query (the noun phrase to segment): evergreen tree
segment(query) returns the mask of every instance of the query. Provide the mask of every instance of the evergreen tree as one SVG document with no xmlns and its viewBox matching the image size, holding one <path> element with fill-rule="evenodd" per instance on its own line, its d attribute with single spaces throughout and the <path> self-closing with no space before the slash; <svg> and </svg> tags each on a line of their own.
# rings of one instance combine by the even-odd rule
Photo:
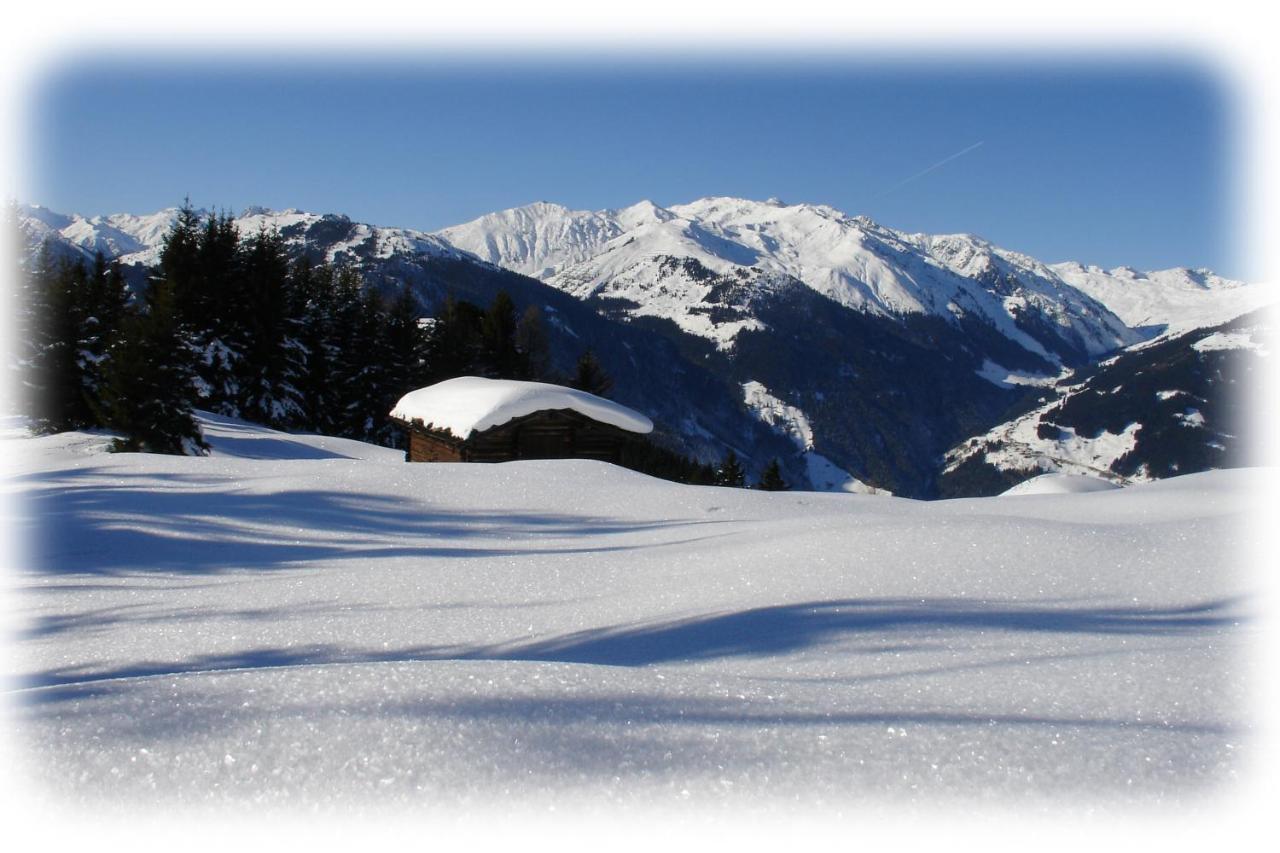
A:
<svg viewBox="0 0 1280 853">
<path fill-rule="evenodd" d="M 516 332 L 517 322 L 514 302 L 506 291 L 498 291 L 484 316 L 481 324 L 484 360 L 487 374 L 495 378 L 518 378 L 524 371 L 523 359 L 516 345 Z"/>
<path fill-rule="evenodd" d="M 99 251 L 95 256 L 93 267 L 87 283 L 85 318 L 81 354 L 84 365 L 86 390 L 92 408 L 99 396 L 110 348 L 119 336 L 129 297 L 123 274 L 117 261 L 107 262 Z"/>
<path fill-rule="evenodd" d="M 524 374 L 518 378 L 541 381 L 549 381 L 552 376 L 550 350 L 541 311 L 537 305 L 529 305 L 521 315 L 515 330 L 515 344 L 523 360 Z"/>
<path fill-rule="evenodd" d="M 433 383 L 461 376 L 483 373 L 482 362 L 483 336 L 482 329 L 484 314 L 479 308 L 471 303 L 448 296 L 429 332 L 429 364 Z"/>
<path fill-rule="evenodd" d="M 92 335 L 89 314 L 89 288 L 86 270 L 81 262 L 55 261 L 45 252 L 31 275 L 30 295 L 34 298 L 28 331 L 31 338 L 23 377 L 35 431 L 40 432 L 58 432 L 84 428 L 95 424 L 92 402 L 94 394 L 93 379 L 89 369 L 91 357 L 87 349 Z"/>
<path fill-rule="evenodd" d="M 238 416 L 240 391 L 238 372 L 242 358 L 249 306 L 246 301 L 240 267 L 241 257 L 238 232 L 229 214 L 207 217 L 203 222 L 187 200 L 166 237 L 158 268 L 152 274 L 151 287 L 155 288 L 162 283 L 171 293 L 175 320 L 194 355 L 195 380 L 201 406 L 223 414 Z"/>
<path fill-rule="evenodd" d="M 744 470 L 734 451 L 730 449 L 716 473 L 715 485 L 740 488 L 745 486 L 745 475 Z"/>
<path fill-rule="evenodd" d="M 430 383 L 427 374 L 428 352 L 428 337 L 420 322 L 420 311 L 417 301 L 409 287 L 405 285 L 391 304 L 385 321 L 385 335 L 387 339 L 389 395 L 393 397 L 392 404 L 404 394 Z"/>
<path fill-rule="evenodd" d="M 278 231 L 263 228 L 247 240 L 242 248 L 241 281 L 242 301 L 246 309 L 234 332 L 234 348 L 241 356 L 235 367 L 237 395 L 236 406 L 241 417 L 276 427 L 290 427 L 301 419 L 302 408 L 296 383 L 303 373 L 302 348 L 296 337 L 302 317 L 290 315 L 298 301 L 291 292 L 293 282 L 283 241 Z"/>
<path fill-rule="evenodd" d="M 784 491 L 790 488 L 783 478 L 781 473 L 779 460 L 775 457 L 766 468 L 758 485 L 758 489 L 766 491 Z"/>
<path fill-rule="evenodd" d="M 575 374 L 570 383 L 570 387 L 603 397 L 609 396 L 614 384 L 612 378 L 605 372 L 591 349 L 588 349 L 582 353 L 577 362 Z"/>
<path fill-rule="evenodd" d="M 298 339 L 302 364 L 296 384 L 301 411 L 297 427 L 325 434 L 336 434 L 334 413 L 341 410 L 341 389 L 333 382 L 337 348 L 334 312 L 336 303 L 334 270 L 330 265 L 314 265 L 304 257 L 295 264 L 292 271 L 293 284 L 290 290 L 296 301 L 294 309 L 302 319 Z"/>
<path fill-rule="evenodd" d="M 375 443 L 391 444 L 397 432 L 387 419 L 391 404 L 386 403 L 390 395 L 389 366 L 391 355 L 385 329 L 385 314 L 381 298 L 373 288 L 367 288 L 356 296 L 354 305 L 347 303 L 342 306 L 344 340 L 340 348 L 335 379 L 346 390 L 339 422 L 339 434 Z"/>
<path fill-rule="evenodd" d="M 192 208 L 188 197 L 184 202 L 164 239 L 160 257 L 158 276 L 167 281 L 175 314 L 179 323 L 195 329 L 202 329 L 211 325 L 209 301 L 212 295 L 201 284 L 201 269 L 203 265 L 201 255 L 202 235 L 200 215 Z"/>
<path fill-rule="evenodd" d="M 151 288 L 144 311 L 125 317 L 120 338 L 112 348 L 104 372 L 99 412 L 105 426 L 123 435 L 116 443 L 117 450 L 180 454 L 207 451 L 193 413 L 195 399 L 193 354 L 177 320 L 173 288 L 168 282 L 159 281 Z"/>
</svg>

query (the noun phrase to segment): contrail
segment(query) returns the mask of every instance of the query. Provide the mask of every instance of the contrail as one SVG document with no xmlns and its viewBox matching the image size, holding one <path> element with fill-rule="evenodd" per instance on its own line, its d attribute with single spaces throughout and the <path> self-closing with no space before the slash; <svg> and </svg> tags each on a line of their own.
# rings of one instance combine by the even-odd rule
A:
<svg viewBox="0 0 1280 853">
<path fill-rule="evenodd" d="M 876 196 L 879 197 L 890 193 L 909 183 L 918 179 L 936 170 L 950 162 L 982 146 L 985 141 L 979 141 L 939 161 L 919 172 L 903 180 Z"/>
</svg>

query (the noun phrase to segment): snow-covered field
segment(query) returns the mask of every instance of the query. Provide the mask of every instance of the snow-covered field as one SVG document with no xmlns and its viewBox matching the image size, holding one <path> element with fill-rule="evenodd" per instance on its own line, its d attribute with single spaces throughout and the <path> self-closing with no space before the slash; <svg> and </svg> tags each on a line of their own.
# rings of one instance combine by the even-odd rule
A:
<svg viewBox="0 0 1280 853">
<path fill-rule="evenodd" d="M 1245 564 L 1263 471 L 1219 471 L 1110 491 L 932 502 L 853 494 L 773 493 L 673 485 L 597 462 L 557 461 L 478 465 L 405 465 L 401 453 L 332 438 L 289 436 L 209 416 L 207 459 L 104 453 L 105 437 L 80 433 L 6 441 L 6 483 L 22 548 L 11 579 L 8 707 L 12 773 L 24 795 L 45 807 L 167 813 L 170 808 L 341 809 L 375 813 L 460 814 L 511 807 L 562 814 L 865 815 L 948 808 L 1175 816 L 1222 806 L 1251 778 L 1256 729 L 1249 651 L 1261 633 L 1254 577 Z"/>
</svg>

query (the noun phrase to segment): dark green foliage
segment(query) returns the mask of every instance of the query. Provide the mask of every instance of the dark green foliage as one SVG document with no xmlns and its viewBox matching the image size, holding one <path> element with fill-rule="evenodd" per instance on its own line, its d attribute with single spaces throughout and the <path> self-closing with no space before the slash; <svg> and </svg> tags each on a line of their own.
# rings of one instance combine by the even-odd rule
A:
<svg viewBox="0 0 1280 853">
<path fill-rule="evenodd" d="M 604 371 L 592 349 L 586 349 L 578 359 L 574 377 L 570 383 L 570 387 L 603 397 L 608 397 L 613 387 L 613 379 Z"/>
<path fill-rule="evenodd" d="M 523 378 L 527 373 L 527 364 L 516 343 L 517 317 L 514 303 L 507 291 L 499 291 L 483 316 L 481 324 L 481 334 L 484 374 L 496 378 Z"/>
<path fill-rule="evenodd" d="M 714 485 L 740 488 L 745 487 L 745 472 L 735 452 L 730 448 L 715 475 Z"/>
<path fill-rule="evenodd" d="M 38 432 L 57 432 L 82 428 L 92 425 L 94 420 L 90 402 L 90 377 L 83 348 L 88 334 L 89 317 L 84 300 L 88 287 L 86 272 L 82 264 L 64 260 L 53 261 L 46 255 L 31 273 L 32 280 L 29 290 L 33 300 L 31 312 L 32 338 L 23 376 L 30 403 L 34 429 Z"/>
<path fill-rule="evenodd" d="M 703 464 L 676 452 L 643 439 L 636 439 L 623 445 L 619 465 L 655 477 L 675 482 L 696 485 L 712 485 L 715 479 L 715 470 L 709 465 Z"/>
<path fill-rule="evenodd" d="M 90 271 L 79 260 L 55 259 L 46 251 L 41 251 L 30 268 L 19 273 L 25 304 L 20 311 L 19 324 L 24 343 L 18 365 L 27 396 L 26 406 L 36 432 L 53 432 L 99 426 L 95 405 L 111 345 L 118 335 L 128 296 L 120 270 L 117 264 L 108 264 L 99 252 Z"/>
<path fill-rule="evenodd" d="M 235 384 L 234 408 L 239 417 L 276 427 L 293 426 L 304 419 L 297 383 L 305 372 L 302 348 L 297 339 L 301 318 L 297 316 L 298 300 L 291 291 L 295 282 L 289 273 L 289 262 L 282 239 L 277 232 L 261 230 L 242 244 L 239 280 L 241 307 L 225 333 L 232 347 L 241 356 L 233 369 Z"/>
<path fill-rule="evenodd" d="M 177 321 L 173 288 L 166 282 L 161 282 L 151 289 L 145 309 L 125 319 L 120 340 L 113 348 L 105 372 L 98 409 L 104 426 L 121 434 L 115 445 L 117 450 L 179 454 L 207 451 L 193 414 L 194 392 L 192 384 L 194 360 Z"/>
<path fill-rule="evenodd" d="M 779 460 L 775 457 L 765 469 L 758 484 L 758 489 L 766 491 L 784 491 L 790 488 L 789 484 L 784 480 L 781 473 Z"/>
<path fill-rule="evenodd" d="M 442 308 L 436 315 L 429 339 L 429 357 L 433 382 L 461 376 L 475 374 L 481 363 L 482 338 L 481 331 L 483 312 L 471 302 L 457 300 L 451 296 L 446 299 Z"/>
<path fill-rule="evenodd" d="M 997 495 L 1041 472 L 1002 471 L 985 462 L 981 452 L 968 458 L 954 469 L 939 478 L 938 489 L 940 498 L 973 497 L 983 497 Z"/>
<path fill-rule="evenodd" d="M 556 381 L 551 366 L 550 348 L 545 328 L 541 309 L 536 305 L 529 305 L 521 315 L 515 330 L 515 346 L 522 356 L 526 375 L 519 378 L 540 381 Z"/>
</svg>

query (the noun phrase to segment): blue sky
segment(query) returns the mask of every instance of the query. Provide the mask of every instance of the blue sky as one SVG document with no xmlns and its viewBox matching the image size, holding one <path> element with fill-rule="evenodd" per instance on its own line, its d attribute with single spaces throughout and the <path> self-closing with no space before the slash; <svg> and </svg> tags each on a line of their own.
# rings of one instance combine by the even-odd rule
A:
<svg viewBox="0 0 1280 853">
<path fill-rule="evenodd" d="M 823 203 L 908 231 L 971 232 L 1050 262 L 1073 259 L 1109 267 L 1207 266 L 1228 275 L 1244 275 L 1232 241 L 1232 120 L 1227 93 L 1202 69 L 1157 60 L 1131 64 L 958 63 L 864 63 L 771 58 L 753 64 L 654 58 L 630 61 L 572 56 L 567 62 L 474 60 L 255 63 L 247 56 L 210 56 L 199 62 L 90 60 L 55 68 L 33 94 L 31 201 L 68 213 L 149 212 L 190 198 L 195 205 L 239 210 L 253 204 L 347 214 L 360 221 L 431 230 L 492 211 L 544 199 L 577 208 L 619 207 L 647 198 L 666 206 L 713 194 Z"/>
</svg>

